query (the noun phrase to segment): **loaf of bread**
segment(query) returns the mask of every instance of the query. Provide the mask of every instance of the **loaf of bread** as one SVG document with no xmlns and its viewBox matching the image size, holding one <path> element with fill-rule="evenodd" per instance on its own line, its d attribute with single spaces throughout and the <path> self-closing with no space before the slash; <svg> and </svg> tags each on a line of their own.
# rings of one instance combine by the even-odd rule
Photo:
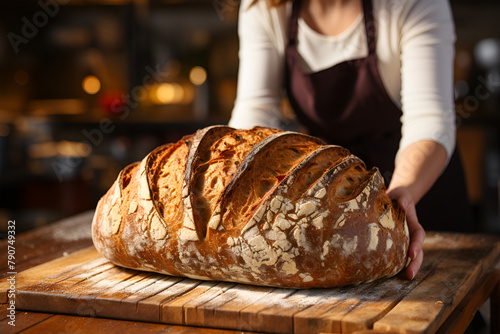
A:
<svg viewBox="0 0 500 334">
<path fill-rule="evenodd" d="M 98 203 L 93 221 L 92 232 L 94 245 L 101 254 L 115 264 L 124 267 L 204 280 L 218 280 L 269 286 L 302 288 L 343 286 L 395 275 L 406 265 L 409 235 L 404 212 L 386 196 L 383 179 L 376 168 L 367 171 L 363 162 L 341 146 L 327 145 L 316 138 L 302 134 L 259 127 L 248 130 L 238 130 L 225 126 L 213 126 L 201 130 L 174 143 L 158 147 L 142 160 L 123 169 L 114 184 Z"/>
</svg>

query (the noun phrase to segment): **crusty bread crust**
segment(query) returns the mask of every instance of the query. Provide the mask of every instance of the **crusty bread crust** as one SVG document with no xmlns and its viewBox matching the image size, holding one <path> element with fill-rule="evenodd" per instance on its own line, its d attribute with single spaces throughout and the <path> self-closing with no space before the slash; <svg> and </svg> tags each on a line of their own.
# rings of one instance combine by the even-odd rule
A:
<svg viewBox="0 0 500 334">
<path fill-rule="evenodd" d="M 130 268 L 206 280 L 219 280 L 270 286 L 303 288 L 340 286 L 370 281 L 397 274 L 406 265 L 409 235 L 404 212 L 386 196 L 383 179 L 377 169 L 366 170 L 364 163 L 342 147 L 323 144 L 319 139 L 302 134 L 259 127 L 248 130 L 237 130 L 222 125 L 203 129 L 174 143 L 158 147 L 140 162 L 127 166 L 97 205 L 92 228 L 93 241 L 98 251 L 115 264 Z"/>
</svg>

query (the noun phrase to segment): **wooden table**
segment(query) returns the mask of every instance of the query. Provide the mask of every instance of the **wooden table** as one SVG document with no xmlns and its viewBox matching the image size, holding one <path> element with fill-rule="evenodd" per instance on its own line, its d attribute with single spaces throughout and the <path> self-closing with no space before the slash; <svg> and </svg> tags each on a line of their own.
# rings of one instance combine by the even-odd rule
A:
<svg viewBox="0 0 500 334">
<path fill-rule="evenodd" d="M 407 281 L 402 276 L 347 288 L 315 290 L 274 289 L 214 282 L 197 282 L 152 274 L 139 273 L 127 275 L 130 271 L 114 267 L 101 258 L 91 246 L 90 224 L 93 212 L 87 212 L 59 222 L 17 235 L 15 241 L 16 299 L 27 307 L 38 312 L 15 309 L 15 327 L 10 325 L 7 293 L 9 288 L 8 279 L 12 270 L 8 268 L 8 239 L 0 242 L 0 303 L 0 332 L 47 333 L 92 333 L 96 332 L 119 333 L 134 331 L 142 333 L 196 333 L 215 334 L 248 333 L 240 331 L 314 333 L 322 332 L 391 333 L 403 332 L 424 333 L 461 333 L 468 326 L 478 308 L 490 297 L 491 305 L 491 333 L 500 333 L 500 268 L 499 264 L 500 238 L 492 236 L 429 232 L 424 247 L 426 260 L 414 281 Z M 150 313 L 139 312 L 145 301 L 160 301 L 159 295 L 172 293 L 166 288 L 157 289 L 146 299 L 130 292 L 115 300 L 103 290 L 91 296 L 93 305 L 110 305 L 96 310 L 86 311 L 80 307 L 75 313 L 75 301 L 67 300 L 64 294 L 71 292 L 74 299 L 76 287 L 68 286 L 58 292 L 57 288 L 84 274 L 86 269 L 95 271 L 78 281 L 79 286 L 89 284 L 89 276 L 102 286 L 102 276 L 113 272 L 114 278 L 144 277 L 154 282 L 153 286 L 177 287 L 192 284 L 194 288 L 185 289 L 191 294 L 181 294 L 174 299 L 175 309 L 161 304 L 159 309 L 178 316 L 169 318 L 174 324 L 154 323 L 163 318 L 152 318 Z M 59 280 L 41 279 L 36 276 L 48 271 Z M 38 290 L 47 283 L 52 293 L 48 298 Z M 74 260 L 85 261 L 86 266 L 68 266 Z M 119 316 L 113 311 L 116 307 L 131 311 Z M 215 326 L 220 325 L 226 329 L 202 328 L 191 325 Z M 117 317 L 144 321 L 133 321 L 110 319 L 102 316 Z M 98 263 L 98 269 L 91 269 L 90 263 Z M 85 314 L 94 316 L 66 315 L 62 313 Z M 89 298 L 77 292 L 76 297 Z M 273 306 L 261 306 L 274 301 Z M 279 294 L 287 296 L 281 301 Z M 397 286 L 396 290 L 387 288 Z"/>
</svg>

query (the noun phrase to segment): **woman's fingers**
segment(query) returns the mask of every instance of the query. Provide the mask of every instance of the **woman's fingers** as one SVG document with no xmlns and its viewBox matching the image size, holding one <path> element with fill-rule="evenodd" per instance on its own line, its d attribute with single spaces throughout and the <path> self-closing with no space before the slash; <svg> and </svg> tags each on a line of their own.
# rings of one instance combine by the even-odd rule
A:
<svg viewBox="0 0 500 334">
<path fill-rule="evenodd" d="M 405 274 L 408 279 L 413 279 L 423 263 L 423 244 L 426 235 L 425 231 L 418 220 L 414 203 L 408 190 L 403 188 L 398 188 L 392 190 L 389 194 L 390 197 L 396 199 L 401 207 L 405 210 L 408 227 L 410 235 L 410 244 L 408 252 L 408 256 L 412 260 L 406 269 Z"/>
<path fill-rule="evenodd" d="M 414 258 L 406 269 L 405 271 L 405 275 L 409 280 L 413 279 L 416 275 L 422 264 L 423 260 L 423 252 L 421 249 L 417 254 L 415 258 Z"/>
<path fill-rule="evenodd" d="M 415 259 L 418 253 L 422 251 L 423 242 L 424 242 L 426 235 L 425 231 L 419 222 L 416 214 L 416 210 L 413 202 L 409 202 L 408 206 L 405 209 L 407 217 L 407 222 L 409 230 L 411 243 L 409 249 L 409 255 L 411 259 Z"/>
<path fill-rule="evenodd" d="M 418 220 L 415 207 L 412 201 L 409 201 L 408 205 L 406 209 L 407 217 L 407 222 L 409 230 L 410 236 L 410 245 L 408 255 L 410 257 L 411 261 L 405 272 L 407 279 L 413 279 L 420 268 L 423 261 L 423 251 L 422 247 L 426 235 L 424 230 Z"/>
<path fill-rule="evenodd" d="M 425 239 L 426 235 L 425 231 L 424 230 L 421 226 L 422 225 L 418 224 L 418 227 L 413 227 L 413 232 L 410 228 L 410 236 L 411 244 L 410 242 L 409 252 L 408 252 L 411 259 L 415 259 L 418 254 L 418 253 L 422 252 L 423 243 Z"/>
</svg>

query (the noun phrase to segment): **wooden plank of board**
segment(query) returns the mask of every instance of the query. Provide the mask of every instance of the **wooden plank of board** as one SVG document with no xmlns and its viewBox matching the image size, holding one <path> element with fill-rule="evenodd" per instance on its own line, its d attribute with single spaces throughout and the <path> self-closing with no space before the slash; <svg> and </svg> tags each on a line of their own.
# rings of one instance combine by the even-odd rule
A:
<svg viewBox="0 0 500 334">
<path fill-rule="evenodd" d="M 136 275 L 131 275 L 115 277 L 109 277 L 107 283 L 103 285 L 96 282 L 91 282 L 94 280 L 90 280 L 87 287 L 82 287 L 89 299 L 89 307 L 93 313 L 92 316 L 96 315 L 98 311 L 102 313 L 106 310 L 111 312 L 110 317 L 123 319 L 123 314 L 119 313 L 120 305 L 121 300 L 126 297 L 152 285 L 162 277 L 161 275 L 144 272 Z M 106 309 L 98 309 L 96 306 L 96 298 L 101 295 L 106 293 L 113 293 L 114 306 Z M 123 281 L 128 283 L 119 290 L 109 290 L 110 282 L 115 282 L 118 284 Z M 70 291 L 76 296 L 80 295 L 79 288 L 77 286 Z M 132 284 L 128 284 L 132 276 L 134 279 Z M 129 319 L 133 319 L 131 316 Z"/>
<path fill-rule="evenodd" d="M 34 325 L 54 316 L 51 314 L 44 313 L 26 312 L 21 311 L 15 313 L 15 318 L 14 325 L 10 325 L 8 321 L 13 321 L 9 318 L 3 319 L 0 323 L 0 332 L 3 334 L 18 333 L 33 326 Z"/>
<path fill-rule="evenodd" d="M 55 315 L 23 331 L 23 333 L 31 334 L 46 333 L 76 333 L 85 334 L 104 333 L 108 334 L 139 333 L 186 334 L 252 334 L 247 332 L 217 329 L 204 329 L 182 326 L 174 326 L 163 324 L 157 324 L 133 321 L 128 321 L 108 319 L 62 315 Z"/>
<path fill-rule="evenodd" d="M 288 314 L 279 314 L 275 312 L 278 307 L 285 304 L 285 299 L 293 295 L 298 290 L 292 289 L 288 289 L 279 288 L 273 290 L 271 294 L 264 296 L 256 301 L 251 305 L 244 308 L 240 311 L 240 317 L 243 323 L 251 323 L 256 331 L 264 331 L 272 333 L 284 333 L 293 329 L 291 326 L 291 315 L 297 311 L 291 312 L 289 310 Z M 280 324 L 284 328 L 280 329 Z"/>
<path fill-rule="evenodd" d="M 439 276 L 430 276 L 412 292 L 411 296 L 407 296 L 385 316 L 374 324 L 374 329 L 381 330 L 405 330 L 410 333 L 425 333 L 430 331 L 432 327 L 438 327 L 440 323 L 431 327 L 431 323 L 437 323 L 437 319 L 447 316 L 446 311 L 453 302 L 453 297 L 458 290 L 465 277 L 468 268 L 463 266 L 460 268 L 456 268 L 452 271 L 438 271 Z M 448 282 L 447 286 L 443 286 L 442 282 Z"/>
<path fill-rule="evenodd" d="M 202 308 L 204 304 L 208 303 L 212 300 L 221 295 L 226 293 L 227 291 L 236 286 L 236 283 L 224 282 L 220 282 L 214 286 L 195 297 L 191 299 L 183 305 L 184 313 L 184 318 L 185 324 L 190 325 L 197 326 L 201 326 L 205 323 L 204 312 L 198 312 L 198 308 Z"/>
<path fill-rule="evenodd" d="M 103 286 L 99 287 L 99 283 L 105 280 L 113 280 L 118 281 L 129 278 L 131 274 L 127 271 L 114 266 L 110 267 L 106 265 L 103 265 L 93 269 L 94 275 L 89 277 L 80 273 L 67 279 L 54 282 L 41 282 L 32 284 L 19 288 L 16 297 L 19 308 L 37 311 L 41 311 L 59 313 L 69 313 L 84 316 L 92 316 L 95 314 L 94 309 L 94 302 L 95 296 L 107 288 Z M 101 270 L 96 272 L 97 268 Z"/>
<path fill-rule="evenodd" d="M 439 248 L 431 248 L 427 252 L 437 257 L 441 256 L 447 259 L 438 264 L 432 274 L 427 276 L 418 286 L 382 318 L 374 324 L 374 329 L 384 331 L 403 331 L 409 333 L 434 333 L 438 328 L 476 282 L 478 278 L 482 276 L 495 265 L 500 253 L 500 242 L 491 242 L 491 239 L 461 235 L 446 237 L 446 243 Z M 456 238 L 454 243 L 452 237 Z"/>
<path fill-rule="evenodd" d="M 81 266 L 89 262 L 99 259 L 98 261 L 105 261 L 93 246 L 76 252 L 67 256 L 62 257 L 23 271 L 14 275 L 15 277 L 16 289 L 26 285 L 38 282 L 40 279 L 44 279 L 48 281 L 60 279 L 59 278 L 64 275 L 70 275 Z M 0 281 L 0 303 L 7 303 L 7 292 L 10 287 L 10 283 L 6 280 L 10 277 L 6 277 Z"/>
<path fill-rule="evenodd" d="M 342 333 L 348 333 L 372 328 L 374 322 L 380 319 L 388 312 L 416 286 L 419 282 L 418 277 L 411 281 L 405 280 L 400 273 L 399 277 L 396 277 L 382 281 L 365 291 L 360 301 L 354 309 L 340 317 L 341 329 Z"/>
<path fill-rule="evenodd" d="M 368 284 L 363 284 L 360 286 L 355 286 L 344 288 L 337 288 L 337 292 L 328 297 L 323 298 L 313 305 L 312 306 L 293 315 L 294 333 L 316 333 L 320 331 L 340 333 L 341 329 L 340 322 L 337 316 L 333 316 L 333 314 L 343 314 L 347 313 L 355 307 L 359 303 L 359 299 L 355 297 L 357 294 L 361 294 Z M 329 314 L 331 317 L 324 316 Z M 354 289 L 355 293 L 351 294 Z"/>
<path fill-rule="evenodd" d="M 176 308 L 178 312 L 164 312 L 164 306 L 168 305 L 168 303 L 196 288 L 202 281 L 184 278 L 179 278 L 177 282 L 166 289 L 148 297 L 140 300 L 137 303 L 136 310 L 139 320 L 155 314 L 155 317 L 158 316 L 157 322 L 173 324 L 184 324 L 184 318 L 182 310 Z M 176 314 L 175 318 L 172 314 Z M 169 309 L 166 306 L 165 309 Z"/>
<path fill-rule="evenodd" d="M 274 289 L 271 294 L 266 295 L 249 306 L 241 310 L 240 314 L 242 321 L 252 324 L 255 331 L 265 331 L 271 333 L 292 333 L 294 329 L 293 325 L 294 321 L 293 316 L 297 313 L 313 306 L 323 300 L 334 300 L 337 293 L 334 289 L 313 289 L 307 290 L 285 289 Z"/>
<path fill-rule="evenodd" d="M 112 299 L 116 301 L 113 305 L 103 310 L 107 310 L 107 313 L 101 311 L 100 315 L 108 314 L 109 317 L 120 319 L 136 320 L 152 322 L 160 322 L 160 307 L 159 303 L 155 304 L 139 304 L 140 301 L 156 295 L 161 292 L 169 289 L 183 278 L 178 277 L 164 276 L 158 276 L 154 275 L 145 280 L 153 280 L 153 283 L 145 286 L 141 286 L 140 282 L 129 286 L 119 290 L 114 290 L 109 296 L 108 300 Z M 96 304 L 96 314 L 99 311 Z M 99 296 L 95 299 L 102 298 L 102 296 Z"/>
<path fill-rule="evenodd" d="M 437 331 L 436 334 L 455 333 L 464 333 L 473 319 L 479 307 L 485 303 L 485 302 L 490 296 L 498 280 L 494 272 L 490 272 L 480 283 L 476 284 L 476 288 L 470 291 L 467 295 L 453 311 L 449 317 L 448 317 Z"/>
<path fill-rule="evenodd" d="M 140 333 L 159 333 L 167 327 L 166 325 L 137 322 L 123 322 L 116 320 L 103 319 L 84 317 L 61 315 L 56 315 L 24 331 L 24 333 L 77 333 L 104 333 L 108 334 L 115 333 L 135 332 Z"/>
<path fill-rule="evenodd" d="M 341 288 L 336 288 L 337 292 L 328 297 L 322 299 L 314 305 L 300 312 L 296 313 L 293 317 L 294 329 L 294 333 L 302 333 L 300 334 L 323 332 L 342 332 L 341 321 L 342 317 L 355 309 L 361 302 L 361 298 L 365 295 L 365 291 L 369 289 L 374 283 L 363 284 Z"/>
<path fill-rule="evenodd" d="M 237 284 L 223 293 L 202 302 L 188 303 L 185 308 L 187 316 L 187 323 L 191 325 L 204 326 L 216 328 L 228 328 L 242 330 L 257 330 L 254 324 L 245 322 L 240 316 L 241 310 L 259 300 L 262 302 L 268 294 L 276 288 L 255 286 L 241 284 Z"/>
<path fill-rule="evenodd" d="M 109 282 L 118 283 L 122 281 L 127 281 L 130 277 L 134 275 L 133 271 L 127 270 L 113 265 L 109 263 L 109 268 L 105 265 L 95 269 L 91 276 L 87 276 L 83 273 L 70 278 L 62 282 L 58 282 L 59 285 L 68 287 L 62 291 L 60 296 L 58 295 L 55 296 L 57 306 L 63 310 L 76 310 L 76 315 L 89 316 L 95 316 L 95 297 L 105 291 L 109 291 Z M 68 313 L 68 312 L 52 310 L 55 313 Z M 64 286 L 60 283 L 65 283 Z"/>
<path fill-rule="evenodd" d="M 166 301 L 161 304 L 161 319 L 164 321 L 175 324 L 187 324 L 184 307 L 188 303 L 202 295 L 208 292 L 211 296 L 215 293 L 220 293 L 228 288 L 227 285 L 223 285 L 221 290 L 220 282 L 214 281 L 205 281 L 191 288 L 185 293 L 179 295 L 172 299 Z"/>
<path fill-rule="evenodd" d="M 120 316 L 116 311 L 122 299 L 129 295 L 135 288 L 130 289 L 128 288 L 150 277 L 152 274 L 148 272 L 142 272 L 132 271 L 132 274 L 126 278 L 121 280 L 112 278 L 107 280 L 104 284 L 106 285 L 106 289 L 97 294 L 94 300 L 94 306 L 95 316 L 102 317 L 109 317 L 111 318 Z"/>
</svg>

